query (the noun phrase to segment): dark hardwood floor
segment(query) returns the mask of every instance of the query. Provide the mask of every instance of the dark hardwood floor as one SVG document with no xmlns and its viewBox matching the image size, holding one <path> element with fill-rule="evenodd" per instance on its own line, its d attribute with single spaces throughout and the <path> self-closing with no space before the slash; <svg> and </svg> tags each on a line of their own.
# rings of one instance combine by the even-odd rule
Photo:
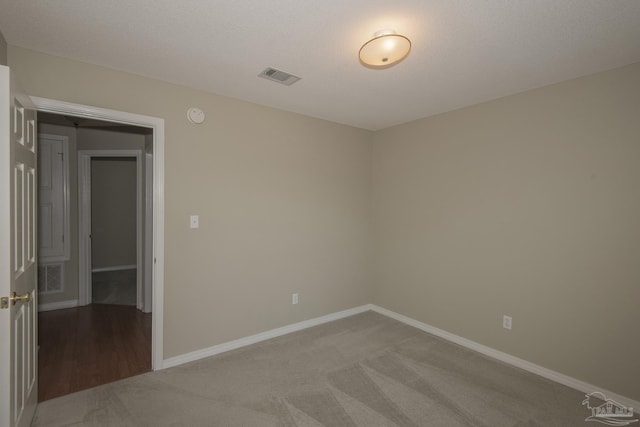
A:
<svg viewBox="0 0 640 427">
<path fill-rule="evenodd" d="M 42 401 L 150 371 L 151 367 L 151 323 L 152 315 L 143 313 L 131 306 L 95 304 L 82 307 L 39 313 L 39 382 L 38 399 Z"/>
</svg>

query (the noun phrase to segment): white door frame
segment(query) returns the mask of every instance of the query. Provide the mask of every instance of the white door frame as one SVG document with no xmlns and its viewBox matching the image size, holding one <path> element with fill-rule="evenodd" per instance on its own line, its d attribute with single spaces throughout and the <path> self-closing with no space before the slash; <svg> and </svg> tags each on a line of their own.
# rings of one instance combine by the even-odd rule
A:
<svg viewBox="0 0 640 427">
<path fill-rule="evenodd" d="M 91 162 L 92 158 L 111 157 L 124 157 L 136 159 L 136 287 L 136 307 L 142 310 L 142 285 L 143 261 L 142 254 L 143 242 L 142 237 L 143 233 L 142 226 L 142 151 L 133 149 L 129 150 L 78 150 L 78 203 L 79 249 L 78 253 L 79 271 L 79 291 L 78 295 L 79 305 L 87 305 L 92 303 L 92 257 L 91 253 L 92 215 L 91 202 L 92 198 L 91 185 Z"/>
<path fill-rule="evenodd" d="M 144 262 L 144 277 L 143 290 L 144 288 L 141 310 L 146 313 L 152 312 L 153 308 L 152 298 L 153 292 L 153 280 L 152 282 L 153 268 L 153 155 L 147 147 L 145 150 L 145 207 Z"/>
<path fill-rule="evenodd" d="M 92 118 L 100 120 L 150 128 L 153 130 L 153 253 L 154 264 L 152 277 L 153 283 L 152 349 L 152 370 L 158 370 L 163 369 L 163 318 L 164 296 L 164 147 L 165 143 L 164 130 L 164 119 L 136 114 L 37 97 L 31 97 L 38 111 Z"/>
</svg>

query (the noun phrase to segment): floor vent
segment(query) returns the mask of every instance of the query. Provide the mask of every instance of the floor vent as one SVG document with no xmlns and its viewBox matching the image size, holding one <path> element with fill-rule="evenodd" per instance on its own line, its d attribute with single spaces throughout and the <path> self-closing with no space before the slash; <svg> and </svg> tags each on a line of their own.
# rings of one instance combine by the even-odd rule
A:
<svg viewBox="0 0 640 427">
<path fill-rule="evenodd" d="M 281 84 L 289 86 L 296 82 L 300 80 L 301 78 L 291 74 L 269 67 L 262 71 L 258 76 Z"/>
<path fill-rule="evenodd" d="M 38 265 L 38 289 L 40 294 L 63 292 L 64 290 L 64 275 L 63 264 L 58 264 Z"/>
</svg>

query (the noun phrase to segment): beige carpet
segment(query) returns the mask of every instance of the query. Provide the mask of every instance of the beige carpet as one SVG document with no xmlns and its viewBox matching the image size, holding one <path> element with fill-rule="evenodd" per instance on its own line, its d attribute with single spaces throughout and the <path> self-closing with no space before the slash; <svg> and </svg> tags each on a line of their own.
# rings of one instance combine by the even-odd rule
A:
<svg viewBox="0 0 640 427">
<path fill-rule="evenodd" d="M 477 426 L 488 427 L 511 426 L 585 426 L 586 409 L 580 405 L 584 394 L 485 357 L 373 312 L 361 314 L 178 367 L 147 374 L 44 402 L 37 410 L 35 426 L 386 426 Z"/>
</svg>

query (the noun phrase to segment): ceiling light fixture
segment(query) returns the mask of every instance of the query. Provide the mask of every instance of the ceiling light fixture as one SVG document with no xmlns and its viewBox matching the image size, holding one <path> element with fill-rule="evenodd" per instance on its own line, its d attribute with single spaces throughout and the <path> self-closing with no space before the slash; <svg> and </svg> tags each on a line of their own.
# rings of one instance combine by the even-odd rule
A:
<svg viewBox="0 0 640 427">
<path fill-rule="evenodd" d="M 403 60 L 409 54 L 411 47 L 411 41 L 406 37 L 397 33 L 395 30 L 385 29 L 376 32 L 373 38 L 368 41 L 360 48 L 359 57 L 362 64 L 368 67 L 378 69 L 387 68 Z"/>
</svg>

